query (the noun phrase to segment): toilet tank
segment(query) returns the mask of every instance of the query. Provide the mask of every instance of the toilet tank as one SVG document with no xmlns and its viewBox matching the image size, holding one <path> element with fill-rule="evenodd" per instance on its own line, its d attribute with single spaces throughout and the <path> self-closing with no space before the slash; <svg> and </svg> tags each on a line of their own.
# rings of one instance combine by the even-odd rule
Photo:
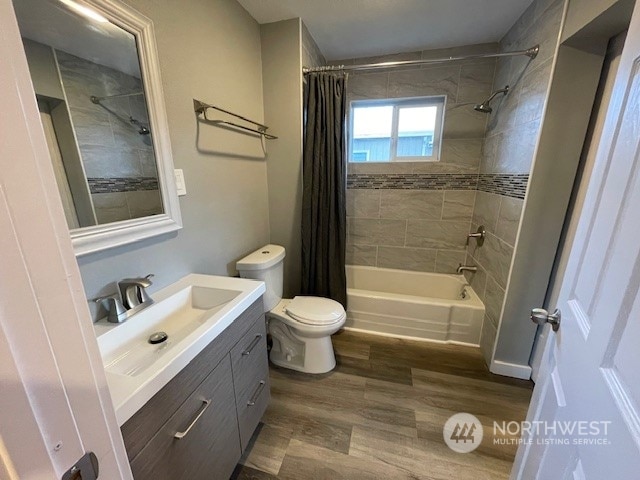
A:
<svg viewBox="0 0 640 480">
<path fill-rule="evenodd" d="M 282 298 L 283 290 L 283 262 L 285 255 L 285 250 L 283 246 L 269 244 L 259 249 L 238 261 L 236 267 L 242 278 L 254 279 L 264 281 L 266 286 L 266 291 L 263 297 L 265 312 L 270 310 L 275 307 Z"/>
</svg>

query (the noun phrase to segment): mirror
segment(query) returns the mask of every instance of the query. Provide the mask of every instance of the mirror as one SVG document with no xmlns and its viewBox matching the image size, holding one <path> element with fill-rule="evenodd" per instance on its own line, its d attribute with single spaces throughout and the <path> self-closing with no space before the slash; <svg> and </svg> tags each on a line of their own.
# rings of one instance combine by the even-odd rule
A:
<svg viewBox="0 0 640 480">
<path fill-rule="evenodd" d="M 165 113 L 151 21 L 125 5 L 111 0 L 80 2 L 69 0 L 13 0 L 44 132 L 66 218 L 77 254 L 81 255 L 175 230 L 181 227 Z"/>
</svg>

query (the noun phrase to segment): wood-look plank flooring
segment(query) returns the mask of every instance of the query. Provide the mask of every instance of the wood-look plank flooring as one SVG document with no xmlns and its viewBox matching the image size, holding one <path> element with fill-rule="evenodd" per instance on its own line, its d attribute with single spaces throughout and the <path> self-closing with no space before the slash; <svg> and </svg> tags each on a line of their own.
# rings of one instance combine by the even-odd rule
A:
<svg viewBox="0 0 640 480">
<path fill-rule="evenodd" d="M 508 478 L 516 449 L 513 445 L 493 444 L 493 421 L 520 421 L 525 418 L 532 391 L 533 383 L 490 374 L 478 348 L 410 341 L 344 331 L 332 336 L 338 365 L 332 373 L 314 376 L 271 366 L 271 403 L 248 448 L 232 476 L 236 480 L 264 480 L 283 479 L 300 480 L 421 479 L 492 480 Z M 471 453 L 463 454 L 452 452 L 443 441 L 442 427 L 451 415 L 460 412 L 473 413 L 484 425 L 484 439 L 479 448 Z"/>
</svg>

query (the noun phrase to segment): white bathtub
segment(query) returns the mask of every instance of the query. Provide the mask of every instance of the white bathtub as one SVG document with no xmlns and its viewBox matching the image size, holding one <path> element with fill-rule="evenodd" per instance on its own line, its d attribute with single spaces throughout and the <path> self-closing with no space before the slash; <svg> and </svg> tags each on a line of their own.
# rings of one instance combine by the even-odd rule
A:
<svg viewBox="0 0 640 480">
<path fill-rule="evenodd" d="M 479 345 L 485 308 L 483 303 L 471 287 L 467 285 L 463 275 L 427 273 L 359 266 L 346 266 L 348 307 L 345 327 L 375 333 L 444 342 Z M 463 288 L 466 293 L 462 299 Z"/>
</svg>

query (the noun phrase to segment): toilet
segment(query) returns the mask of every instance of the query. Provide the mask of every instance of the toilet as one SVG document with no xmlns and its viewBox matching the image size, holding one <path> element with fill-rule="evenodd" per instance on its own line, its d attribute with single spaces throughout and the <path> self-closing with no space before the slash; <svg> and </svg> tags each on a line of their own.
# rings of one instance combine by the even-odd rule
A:
<svg viewBox="0 0 640 480">
<path fill-rule="evenodd" d="M 345 324 L 346 314 L 341 304 L 331 299 L 311 296 L 297 296 L 292 299 L 283 299 L 283 263 L 285 256 L 285 248 L 277 245 L 267 245 L 238 261 L 236 267 L 242 278 L 261 280 L 265 282 L 264 306 L 273 343 L 270 354 L 271 362 L 279 366 L 307 373 L 318 374 L 331 371 L 336 364 L 331 335 L 337 332 Z"/>
</svg>

